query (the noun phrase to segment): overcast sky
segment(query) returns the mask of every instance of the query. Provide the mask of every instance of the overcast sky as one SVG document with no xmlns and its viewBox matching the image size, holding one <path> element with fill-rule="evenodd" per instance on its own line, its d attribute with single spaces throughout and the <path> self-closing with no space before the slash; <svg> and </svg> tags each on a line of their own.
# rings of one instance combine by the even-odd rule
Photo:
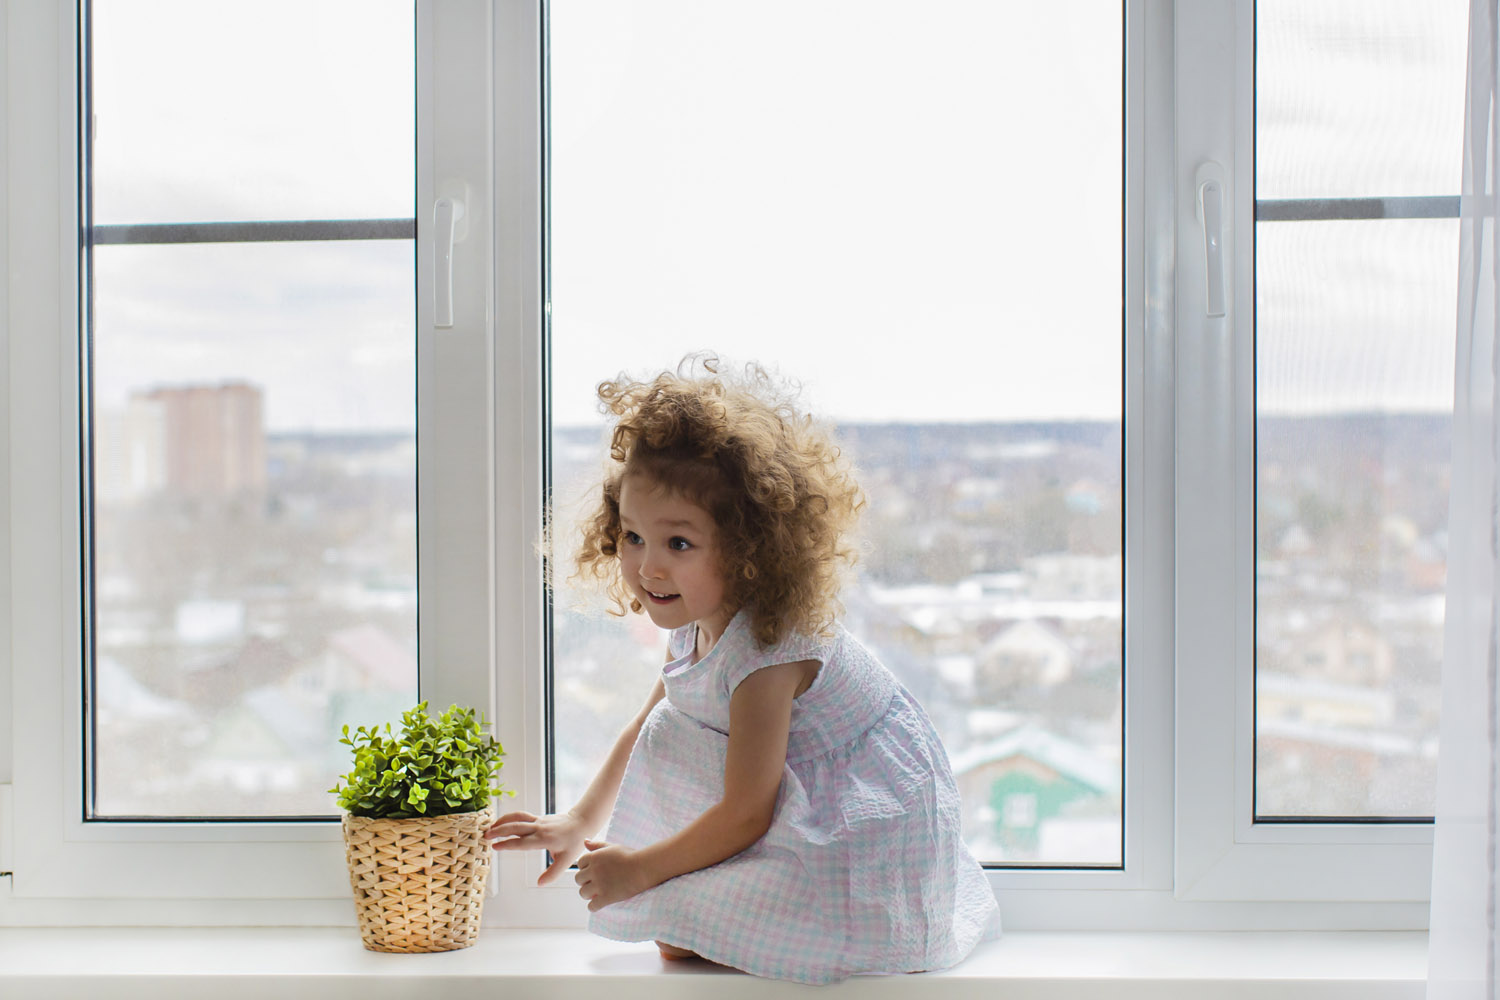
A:
<svg viewBox="0 0 1500 1000">
<path fill-rule="evenodd" d="M 618 371 L 669 368 L 684 352 L 705 348 L 769 363 L 806 383 L 809 403 L 838 420 L 1113 419 L 1120 411 L 1120 32 L 1118 0 L 938 0 L 922 6 L 865 0 L 767 0 L 753 9 L 693 0 L 553 0 L 554 393 L 559 424 L 593 420 L 592 385 Z M 373 0 L 225 3 L 95 0 L 96 213 L 98 223 L 411 216 L 413 198 L 411 4 Z M 98 249 L 95 379 L 105 406 L 153 384 L 240 377 L 264 385 L 272 429 L 410 426 L 413 319 L 410 244 L 344 244 Z M 1458 182 L 1466 10 L 1461 0 L 1411 4 L 1362 0 L 1261 0 L 1260 196 L 1454 193 Z M 1268 409 L 1445 408 L 1451 388 L 1455 226 L 1432 222 L 1261 227 L 1261 390 Z M 1291 45 L 1287 17 L 1303 20 Z"/>
</svg>

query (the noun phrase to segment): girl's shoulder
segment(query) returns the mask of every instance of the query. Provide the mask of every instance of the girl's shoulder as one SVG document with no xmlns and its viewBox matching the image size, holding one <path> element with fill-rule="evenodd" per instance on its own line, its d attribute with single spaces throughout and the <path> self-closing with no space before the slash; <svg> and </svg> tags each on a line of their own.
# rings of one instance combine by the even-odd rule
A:
<svg viewBox="0 0 1500 1000">
<path fill-rule="evenodd" d="M 758 670 L 774 665 L 812 660 L 824 665 L 836 654 L 843 636 L 842 626 L 835 624 L 826 634 L 791 632 L 771 646 L 762 646 L 755 639 L 748 626 L 748 620 L 741 622 L 737 615 L 736 622 L 741 627 L 728 629 L 724 638 L 730 640 L 725 652 L 725 679 L 728 690 L 732 692 L 743 680 Z"/>
<path fill-rule="evenodd" d="M 794 662 L 811 659 L 824 661 L 836 651 L 843 634 L 843 627 L 836 623 L 823 633 L 792 633 L 783 638 L 780 642 L 765 651 L 770 663 Z"/>
</svg>

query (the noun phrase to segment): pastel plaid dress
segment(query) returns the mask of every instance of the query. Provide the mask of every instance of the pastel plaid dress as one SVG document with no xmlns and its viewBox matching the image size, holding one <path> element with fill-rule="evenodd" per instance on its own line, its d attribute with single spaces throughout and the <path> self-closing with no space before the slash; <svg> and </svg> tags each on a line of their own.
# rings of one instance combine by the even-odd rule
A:
<svg viewBox="0 0 1500 1000">
<path fill-rule="evenodd" d="M 721 863 L 677 877 L 590 915 L 590 931 L 620 941 L 660 940 L 759 976 L 820 985 L 858 974 L 899 973 L 947 968 L 964 958 L 979 941 L 1000 933 L 999 910 L 987 880 L 961 839 L 961 804 L 945 751 L 926 713 L 874 656 L 839 626 L 832 637 L 792 636 L 771 649 L 759 648 L 741 611 L 707 656 L 694 663 L 695 626 L 673 631 L 664 676 L 666 696 L 650 713 L 633 748 L 605 840 L 632 848 L 645 847 L 682 829 L 722 797 L 731 693 L 752 672 L 770 665 L 812 659 L 823 664 L 812 686 L 794 702 L 786 764 L 771 828 L 755 845 Z"/>
</svg>

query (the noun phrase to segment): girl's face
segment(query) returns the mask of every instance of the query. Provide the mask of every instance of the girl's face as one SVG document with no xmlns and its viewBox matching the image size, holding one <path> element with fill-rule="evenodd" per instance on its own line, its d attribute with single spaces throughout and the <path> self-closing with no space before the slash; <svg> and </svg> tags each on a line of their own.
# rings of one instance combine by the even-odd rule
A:
<svg viewBox="0 0 1500 1000">
<path fill-rule="evenodd" d="M 621 485 L 619 503 L 621 534 L 619 549 L 623 580 L 659 628 L 674 629 L 695 622 L 715 642 L 734 613 L 726 607 L 716 527 L 709 512 L 639 475 L 627 475 Z"/>
</svg>

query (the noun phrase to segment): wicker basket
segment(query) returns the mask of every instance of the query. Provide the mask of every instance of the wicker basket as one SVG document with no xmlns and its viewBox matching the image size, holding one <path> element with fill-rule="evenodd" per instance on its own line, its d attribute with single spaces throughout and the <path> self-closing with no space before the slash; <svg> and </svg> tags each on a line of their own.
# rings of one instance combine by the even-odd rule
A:
<svg viewBox="0 0 1500 1000">
<path fill-rule="evenodd" d="M 361 935 L 367 950 L 408 953 L 447 951 L 468 947 L 477 940 L 492 851 L 482 834 L 493 821 L 493 810 L 489 809 L 430 818 L 377 819 L 344 814 L 342 825 L 348 866 Z"/>
</svg>

